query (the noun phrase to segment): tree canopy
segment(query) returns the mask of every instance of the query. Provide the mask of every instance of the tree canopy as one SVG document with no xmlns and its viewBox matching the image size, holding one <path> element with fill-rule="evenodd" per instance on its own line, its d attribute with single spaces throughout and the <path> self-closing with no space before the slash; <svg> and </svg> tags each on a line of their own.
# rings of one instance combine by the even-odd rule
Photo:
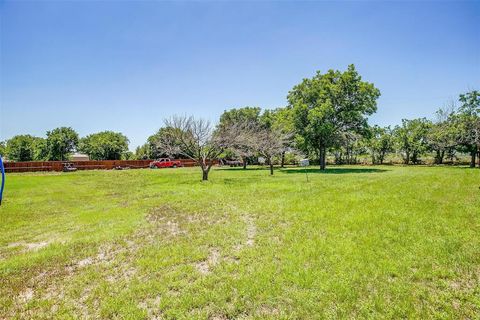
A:
<svg viewBox="0 0 480 320">
<path fill-rule="evenodd" d="M 171 128 L 161 135 L 156 147 L 162 152 L 169 155 L 180 154 L 196 162 L 202 170 L 202 180 L 208 180 L 208 176 L 215 159 L 229 146 L 235 143 L 234 141 L 241 132 L 229 130 L 214 130 L 210 122 L 202 119 L 197 119 L 193 117 L 181 116 L 175 116 L 169 119 L 165 119 L 165 128 Z"/>
<path fill-rule="evenodd" d="M 460 95 L 459 100 L 461 104 L 455 118 L 460 132 L 459 144 L 463 147 L 464 151 L 471 153 L 471 166 L 475 168 L 475 159 L 477 155 L 480 157 L 480 92 L 475 90 Z"/>
<path fill-rule="evenodd" d="M 43 154 L 43 150 L 39 150 L 44 143 L 44 139 L 30 135 L 17 135 L 8 140 L 7 140 L 4 152 L 6 157 L 11 161 L 23 161 L 44 160 L 37 157 L 37 155 Z"/>
<path fill-rule="evenodd" d="M 259 125 L 260 121 L 261 108 L 257 107 L 251 107 L 247 106 L 247 107 L 236 108 L 224 111 L 220 117 L 219 123 L 217 127 L 217 131 L 221 131 L 236 130 L 239 126 L 243 126 L 244 130 L 248 130 L 248 127 L 255 126 L 255 127 Z M 225 152 L 226 156 L 239 157 L 243 160 L 243 168 L 246 170 L 248 158 L 249 158 L 255 155 L 255 150 L 253 150 L 251 143 L 246 143 L 248 139 L 238 139 L 236 143 L 229 146 Z"/>
<path fill-rule="evenodd" d="M 346 71 L 330 70 L 323 75 L 319 70 L 314 77 L 304 80 L 290 91 L 288 95 L 289 106 L 293 109 L 293 116 L 296 130 L 299 135 L 304 146 L 315 151 L 319 156 L 321 170 L 325 169 L 327 149 L 336 145 L 341 134 L 347 132 L 362 133 L 367 127 L 367 116 L 372 114 L 377 110 L 376 101 L 381 92 L 372 84 L 364 81 L 355 69 L 354 65 L 350 65 Z"/>
<path fill-rule="evenodd" d="M 428 131 L 431 126 L 431 122 L 425 118 L 421 118 L 412 120 L 402 119 L 402 125 L 396 126 L 393 132 L 396 144 L 398 148 L 403 154 L 405 164 L 411 164 L 409 162 L 418 163 L 420 155 L 427 151 L 428 147 L 428 142 L 427 135 Z"/>
<path fill-rule="evenodd" d="M 89 135 L 81 139 L 79 145 L 79 150 L 89 155 L 90 159 L 95 160 L 120 160 L 125 153 L 128 152 L 128 146 L 129 142 L 128 138 L 121 133 L 110 131 L 101 132 Z"/>
<path fill-rule="evenodd" d="M 76 149 L 79 139 L 78 135 L 75 130 L 69 127 L 60 127 L 47 132 L 46 145 L 46 152 L 48 155 L 48 160 L 62 160 L 60 161 L 68 160 L 68 155 Z"/>
</svg>

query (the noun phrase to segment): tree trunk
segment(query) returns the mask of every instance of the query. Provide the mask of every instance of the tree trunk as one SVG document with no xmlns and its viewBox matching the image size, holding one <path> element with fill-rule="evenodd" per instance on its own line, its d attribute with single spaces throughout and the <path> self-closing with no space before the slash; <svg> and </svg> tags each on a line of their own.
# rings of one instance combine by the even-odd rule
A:
<svg viewBox="0 0 480 320">
<path fill-rule="evenodd" d="M 471 160 L 470 167 L 473 168 L 476 166 L 476 154 L 477 154 L 476 150 L 472 150 L 471 153 Z"/>
<path fill-rule="evenodd" d="M 408 152 L 406 152 L 405 164 L 408 165 L 409 165 L 410 159 L 410 153 Z"/>
<path fill-rule="evenodd" d="M 243 169 L 245 170 L 247 166 L 247 157 L 243 157 L 242 159 L 243 161 Z"/>
<path fill-rule="evenodd" d="M 478 166 L 480 170 L 480 150 L 477 154 L 478 162 Z"/>
<path fill-rule="evenodd" d="M 202 170 L 202 181 L 207 181 L 208 179 L 209 172 L 211 168 L 212 164 L 213 163 L 211 163 L 207 165 L 203 165 L 201 166 Z"/>
<path fill-rule="evenodd" d="M 281 168 L 284 168 L 285 162 L 285 151 L 282 151 L 281 156 Z"/>
<path fill-rule="evenodd" d="M 434 151 L 436 152 L 435 157 L 435 164 L 440 164 L 440 151 L 438 150 Z"/>
<path fill-rule="evenodd" d="M 273 175 L 273 166 L 272 157 L 268 157 L 267 159 L 270 170 L 270 175 Z"/>
<path fill-rule="evenodd" d="M 413 162 L 413 164 L 418 164 L 418 154 L 415 150 L 412 154 L 411 158 L 411 162 Z"/>
<path fill-rule="evenodd" d="M 320 157 L 320 170 L 325 170 L 326 164 L 326 148 L 324 147 L 320 147 L 320 153 L 319 151 Z"/>
<path fill-rule="evenodd" d="M 444 150 L 440 151 L 441 150 L 436 150 L 435 163 L 438 164 L 443 164 L 443 160 L 444 158 L 445 152 Z"/>
</svg>

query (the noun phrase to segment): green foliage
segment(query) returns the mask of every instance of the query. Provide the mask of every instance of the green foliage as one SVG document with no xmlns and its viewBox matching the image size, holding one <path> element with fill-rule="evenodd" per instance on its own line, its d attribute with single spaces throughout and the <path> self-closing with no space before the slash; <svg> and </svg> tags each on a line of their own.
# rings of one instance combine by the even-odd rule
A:
<svg viewBox="0 0 480 320">
<path fill-rule="evenodd" d="M 345 72 L 330 70 L 324 74 L 318 72 L 312 79 L 305 79 L 291 90 L 288 95 L 289 104 L 293 111 L 293 115 L 296 131 L 303 138 L 298 142 L 306 148 L 315 150 L 320 158 L 321 168 L 325 169 L 326 150 L 339 145 L 339 138 L 346 133 L 363 133 L 367 127 L 367 116 L 373 114 L 376 110 L 376 100 L 380 96 L 380 92 L 373 84 L 363 81 L 353 65 L 350 65 Z"/>
<path fill-rule="evenodd" d="M 458 145 L 461 134 L 461 129 L 459 123 L 456 119 L 455 110 L 439 109 L 436 113 L 436 121 L 431 126 L 427 134 L 427 138 L 430 149 L 435 152 L 435 164 L 442 164 L 445 155 L 451 154 L 455 151 L 455 147 Z"/>
<path fill-rule="evenodd" d="M 229 110 L 225 110 L 220 117 L 219 123 L 218 127 L 222 129 L 234 124 L 243 123 L 259 123 L 260 120 L 261 108 L 257 107 L 250 107 L 246 107 L 238 108 L 234 108 Z"/>
<path fill-rule="evenodd" d="M 146 143 L 142 145 L 137 147 L 135 150 L 135 156 L 134 154 L 135 159 L 140 160 L 152 159 L 150 146 L 148 143 Z"/>
<path fill-rule="evenodd" d="M 335 164 L 356 164 L 358 161 L 357 157 L 362 154 L 367 153 L 367 145 L 365 141 L 366 138 L 362 135 L 357 133 L 351 132 L 345 132 L 338 135 L 338 140 L 335 147 L 331 148 L 330 151 L 335 155 Z"/>
<path fill-rule="evenodd" d="M 7 158 L 11 161 L 24 161 L 45 160 L 46 156 L 45 144 L 46 144 L 45 140 L 41 138 L 28 135 L 18 135 L 13 137 L 6 142 L 5 150 L 4 151 Z"/>
<path fill-rule="evenodd" d="M 383 128 L 376 125 L 370 128 L 370 133 L 366 143 L 371 154 L 373 164 L 383 164 L 384 161 L 387 154 L 394 151 L 394 141 L 392 131 L 390 127 L 385 127 Z"/>
<path fill-rule="evenodd" d="M 165 153 L 159 146 L 161 141 L 166 137 L 171 137 L 175 136 L 176 129 L 171 127 L 161 127 L 156 133 L 147 138 L 147 143 L 142 146 L 138 148 L 138 152 L 137 157 L 148 159 L 157 159 L 165 157 L 181 158 L 182 156 L 180 154 L 176 154 L 170 155 Z M 179 146 L 181 142 L 177 142 L 173 145 Z"/>
<path fill-rule="evenodd" d="M 95 160 L 120 160 L 128 150 L 129 139 L 121 133 L 109 131 L 104 131 L 98 133 L 92 134 L 80 140 L 79 146 L 79 150 L 89 155 L 90 159 Z"/>
<path fill-rule="evenodd" d="M 459 109 L 460 113 L 467 114 L 467 115 L 480 116 L 480 91 L 474 90 L 471 91 L 464 94 L 460 94 L 459 99 L 461 103 L 461 105 Z"/>
<path fill-rule="evenodd" d="M 121 160 L 135 160 L 136 158 L 136 157 L 134 153 L 130 151 L 128 151 L 124 152 L 121 156 Z"/>
<path fill-rule="evenodd" d="M 424 118 L 409 120 L 403 118 L 401 126 L 396 126 L 393 132 L 394 137 L 397 148 L 403 155 L 405 164 L 410 164 L 410 162 L 417 163 L 421 160 L 418 158 L 428 150 L 428 140 L 427 135 L 431 126 L 431 121 Z"/>
<path fill-rule="evenodd" d="M 79 140 L 78 133 L 77 135 L 76 131 L 69 127 L 60 127 L 48 132 L 47 130 L 46 147 L 48 155 L 48 160 L 68 160 L 68 155 L 75 150 Z"/>
<path fill-rule="evenodd" d="M 471 154 L 471 166 L 475 167 L 475 160 L 477 153 L 480 158 L 480 92 L 475 90 L 460 95 L 459 99 L 461 103 L 456 118 L 457 123 L 460 133 L 459 143 L 463 148 L 463 149 Z"/>
<path fill-rule="evenodd" d="M 6 154 L 6 143 L 4 141 L 0 141 L 0 156 L 4 157 Z"/>
<path fill-rule="evenodd" d="M 279 108 L 271 110 L 267 109 L 260 115 L 257 121 L 262 127 L 271 128 L 275 130 L 279 130 L 284 133 L 292 133 L 295 131 L 294 116 L 292 108 L 285 107 L 283 108 Z"/>
<path fill-rule="evenodd" d="M 33 160 L 38 161 L 45 161 L 49 160 L 50 156 L 47 141 L 46 139 L 36 137 L 33 139 L 32 146 L 33 156 Z"/>
</svg>

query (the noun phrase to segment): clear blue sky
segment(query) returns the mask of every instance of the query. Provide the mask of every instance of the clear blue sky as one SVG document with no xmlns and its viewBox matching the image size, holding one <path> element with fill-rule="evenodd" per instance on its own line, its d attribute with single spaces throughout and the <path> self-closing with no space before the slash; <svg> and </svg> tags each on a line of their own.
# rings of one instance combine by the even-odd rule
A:
<svg viewBox="0 0 480 320">
<path fill-rule="evenodd" d="M 75 1 L 23 2 L 0 2 L 1 26 L 0 141 L 25 132 L 43 137 L 47 130 L 60 126 L 72 126 L 81 136 L 104 130 L 121 131 L 130 138 L 132 150 L 162 125 L 162 119 L 175 113 L 195 115 L 216 121 L 224 109 L 248 105 L 272 108 L 286 105 L 287 92 L 303 78 L 312 76 L 316 70 L 345 69 L 349 63 L 354 63 L 364 79 L 374 83 L 381 91 L 377 113 L 370 122 L 382 125 L 398 124 L 402 118 L 431 117 L 436 109 L 466 90 L 480 87 L 480 2 L 197 2 Z"/>
</svg>

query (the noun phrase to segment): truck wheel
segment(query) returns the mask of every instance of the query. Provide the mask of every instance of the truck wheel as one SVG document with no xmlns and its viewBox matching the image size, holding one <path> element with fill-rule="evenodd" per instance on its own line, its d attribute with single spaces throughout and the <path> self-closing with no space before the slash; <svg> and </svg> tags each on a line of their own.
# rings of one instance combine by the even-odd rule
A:
<svg viewBox="0 0 480 320">
<path fill-rule="evenodd" d="M 175 164 L 174 163 L 173 168 L 177 168 L 177 165 Z"/>
</svg>

